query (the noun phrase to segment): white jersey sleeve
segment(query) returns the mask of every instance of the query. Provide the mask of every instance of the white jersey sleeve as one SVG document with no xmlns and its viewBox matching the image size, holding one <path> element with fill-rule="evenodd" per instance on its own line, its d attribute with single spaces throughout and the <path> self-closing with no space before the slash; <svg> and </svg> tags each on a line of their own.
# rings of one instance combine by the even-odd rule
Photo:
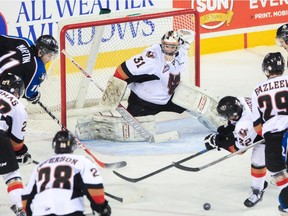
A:
<svg viewBox="0 0 288 216">
<path fill-rule="evenodd" d="M 243 107 L 243 110 L 242 115 L 239 121 L 237 121 L 235 127 L 234 134 L 236 138 L 236 142 L 235 144 L 238 149 L 242 149 L 252 144 L 257 136 L 257 134 L 253 126 L 251 106 L 251 98 L 242 97 L 238 97 L 239 100 Z"/>
<path fill-rule="evenodd" d="M 9 128 L 11 132 L 11 133 L 10 137 L 15 140 L 14 141 L 18 143 L 24 140 L 25 126 L 26 128 L 27 118 L 27 113 L 23 104 L 13 95 L 5 91 L 1 90 L 0 91 L 0 105 L 2 119 L 0 122 L 0 130 L 4 130 L 5 131 Z"/>
<path fill-rule="evenodd" d="M 90 201 L 97 205 L 99 201 L 104 202 L 105 201 L 104 194 L 98 193 L 93 190 L 99 190 L 104 191 L 103 186 L 102 179 L 98 170 L 94 163 L 93 163 L 88 159 L 86 157 L 72 154 L 58 154 L 37 165 L 27 185 L 24 189 L 22 197 L 27 203 L 32 202 L 30 207 L 34 215 L 49 215 L 47 214 L 64 215 L 79 211 L 84 212 L 85 208 L 83 196 L 86 194 Z"/>
<path fill-rule="evenodd" d="M 261 124 L 261 116 L 260 112 L 258 108 L 258 101 L 256 92 L 255 89 L 252 93 L 251 102 L 252 100 L 252 118 L 254 126 Z"/>
</svg>

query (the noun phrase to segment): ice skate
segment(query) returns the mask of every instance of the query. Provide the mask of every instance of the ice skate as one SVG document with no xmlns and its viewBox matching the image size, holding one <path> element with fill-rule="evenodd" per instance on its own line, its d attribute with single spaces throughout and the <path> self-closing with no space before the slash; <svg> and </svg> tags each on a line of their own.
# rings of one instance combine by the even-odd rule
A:
<svg viewBox="0 0 288 216">
<path fill-rule="evenodd" d="M 252 188 L 252 192 L 251 196 L 244 201 L 244 205 L 249 208 L 254 206 L 255 205 L 260 201 L 262 200 L 266 187 L 267 189 L 268 184 L 265 180 L 264 187 L 265 188 L 261 191 Z"/>
<path fill-rule="evenodd" d="M 17 216 L 26 216 L 26 214 L 22 208 L 17 208 L 16 205 L 12 205 L 10 208 L 16 215 Z"/>
<path fill-rule="evenodd" d="M 281 216 L 288 216 L 288 212 L 284 211 L 284 210 L 281 206 L 280 204 L 278 207 L 279 212 Z"/>
</svg>

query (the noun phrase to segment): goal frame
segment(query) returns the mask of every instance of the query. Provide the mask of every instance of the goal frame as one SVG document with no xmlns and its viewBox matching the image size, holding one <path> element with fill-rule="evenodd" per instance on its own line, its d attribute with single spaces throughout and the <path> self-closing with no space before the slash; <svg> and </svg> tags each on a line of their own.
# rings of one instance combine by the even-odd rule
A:
<svg viewBox="0 0 288 216">
<path fill-rule="evenodd" d="M 196 35 L 195 33 L 195 69 L 194 67 L 195 73 L 195 79 L 194 81 L 196 86 L 200 87 L 200 19 L 199 14 L 196 10 L 192 9 L 182 9 L 176 10 L 178 9 L 170 10 L 171 11 L 166 11 L 158 13 L 150 14 L 142 14 L 133 16 L 129 16 L 118 18 L 114 18 L 108 16 L 106 20 L 98 20 L 86 22 L 70 23 L 69 22 L 62 26 L 59 26 L 60 52 L 60 79 L 61 109 L 61 121 L 64 126 L 67 126 L 67 113 L 66 92 L 67 94 L 66 87 L 66 58 L 65 54 L 60 51 L 66 50 L 65 44 L 65 40 L 66 32 L 69 30 L 94 26 L 100 26 L 116 24 L 121 23 L 125 23 L 143 20 L 146 19 L 154 19 L 167 17 L 180 14 L 183 15 L 190 14 L 194 14 L 195 18 L 195 23 L 194 23 Z M 80 17 L 79 21 L 82 19 Z"/>
</svg>

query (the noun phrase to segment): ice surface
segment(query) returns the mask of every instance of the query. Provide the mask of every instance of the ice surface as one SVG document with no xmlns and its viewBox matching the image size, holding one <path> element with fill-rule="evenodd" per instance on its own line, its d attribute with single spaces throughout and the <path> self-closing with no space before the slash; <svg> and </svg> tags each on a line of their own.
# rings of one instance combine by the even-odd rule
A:
<svg viewBox="0 0 288 216">
<path fill-rule="evenodd" d="M 277 197 L 278 192 L 276 187 L 270 184 L 265 192 L 263 200 L 254 207 L 250 209 L 244 207 L 243 202 L 248 197 L 250 190 L 250 163 L 251 149 L 243 155 L 236 156 L 199 172 L 187 172 L 172 168 L 137 183 L 126 182 L 113 174 L 112 170 L 99 168 L 104 180 L 106 191 L 114 195 L 129 199 L 142 190 L 147 190 L 142 198 L 131 203 L 123 204 L 109 198 L 113 216 L 215 216 L 260 216 L 264 215 L 275 216 L 279 215 L 277 208 L 278 204 Z M 157 132 L 162 133 L 177 129 L 181 135 L 179 140 L 162 143 L 148 143 L 144 142 L 128 143 L 105 141 L 84 141 L 84 145 L 100 160 L 106 162 L 113 162 L 125 160 L 129 164 L 124 168 L 116 170 L 122 174 L 131 177 L 140 177 L 204 149 L 203 138 L 210 132 L 195 119 L 186 114 L 169 114 L 170 120 L 166 121 L 167 113 L 162 113 L 156 117 L 160 121 L 157 125 Z M 278 47 L 268 46 L 201 56 L 201 87 L 220 97 L 228 95 L 241 96 L 250 96 L 255 84 L 265 79 L 264 75 L 261 70 L 261 64 L 264 56 L 269 52 L 281 51 L 286 58 L 287 54 Z M 51 141 L 55 133 L 60 129 L 56 122 L 48 116 L 39 118 L 31 116 L 28 123 L 26 141 L 34 160 L 41 161 L 52 155 Z M 205 164 L 227 154 L 227 152 L 215 150 L 185 163 L 185 165 L 195 166 Z M 6 191 L 4 181 L 0 188 L 0 216 L 13 216 Z M 21 166 L 21 172 L 25 184 L 35 165 L 31 164 L 27 166 Z M 68 125 L 69 130 L 74 129 L 75 117 L 70 117 Z M 207 201 L 212 205 L 209 211 L 204 210 L 202 205 Z M 74 153 L 87 154 L 81 148 Z"/>
</svg>

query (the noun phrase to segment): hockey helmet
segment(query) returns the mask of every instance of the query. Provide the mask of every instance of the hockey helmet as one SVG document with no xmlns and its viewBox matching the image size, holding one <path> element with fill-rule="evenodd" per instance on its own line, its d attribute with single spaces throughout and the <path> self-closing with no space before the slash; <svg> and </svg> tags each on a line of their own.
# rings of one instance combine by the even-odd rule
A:
<svg viewBox="0 0 288 216">
<path fill-rule="evenodd" d="M 279 39 L 283 39 L 286 44 L 288 45 L 288 23 L 286 24 L 285 24 L 281 26 L 277 29 L 276 36 L 276 41 L 279 42 Z M 281 46 L 281 41 L 280 44 L 276 43 Z"/>
<path fill-rule="evenodd" d="M 11 73 L 6 73 L 8 74 L 3 74 L 3 75 L 0 80 L 0 89 L 1 89 L 8 92 L 12 94 L 19 99 L 21 97 L 24 95 L 25 88 L 23 80 L 19 77 Z"/>
<path fill-rule="evenodd" d="M 285 69 L 285 63 L 284 58 L 280 52 L 277 52 L 273 53 L 269 53 L 264 57 L 262 65 L 262 70 L 268 78 L 271 74 L 278 75 L 282 75 Z"/>
<path fill-rule="evenodd" d="M 166 32 L 163 36 L 161 40 L 161 44 L 162 52 L 167 55 L 173 56 L 174 55 L 179 51 L 181 43 L 181 38 L 179 34 L 175 31 L 171 30 L 171 31 Z"/>
<path fill-rule="evenodd" d="M 243 110 L 243 108 L 240 102 L 236 97 L 230 96 L 225 96 L 227 97 L 223 97 L 218 103 L 217 107 L 217 111 L 219 114 L 220 115 L 229 120 L 233 121 L 237 121 L 241 118 Z"/>
<path fill-rule="evenodd" d="M 59 50 L 58 43 L 54 37 L 50 35 L 41 35 L 37 40 L 35 45 L 37 50 L 37 51 L 41 51 L 42 56 L 43 55 L 47 54 L 52 53 L 55 55 L 57 55 Z"/>
<path fill-rule="evenodd" d="M 55 153 L 57 154 L 68 153 L 73 153 L 73 152 L 76 148 L 76 141 L 74 137 L 73 137 L 69 131 L 58 131 L 53 139 L 52 144 L 52 148 L 53 148 Z"/>
</svg>

